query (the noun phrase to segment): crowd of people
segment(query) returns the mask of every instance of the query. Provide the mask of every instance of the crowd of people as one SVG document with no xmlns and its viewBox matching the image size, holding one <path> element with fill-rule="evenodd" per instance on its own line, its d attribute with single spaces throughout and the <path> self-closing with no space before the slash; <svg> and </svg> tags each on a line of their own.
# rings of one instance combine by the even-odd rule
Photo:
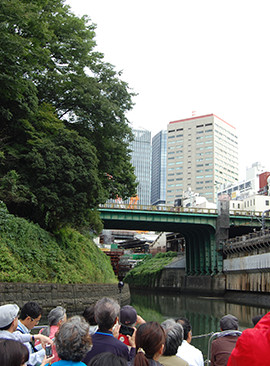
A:
<svg viewBox="0 0 270 366">
<path fill-rule="evenodd" d="M 31 334 L 32 329 L 39 324 L 42 314 L 42 308 L 35 302 L 28 302 L 21 309 L 15 304 L 8 304 L 0 306 L 0 366 L 48 366 L 52 364 L 56 366 L 158 366 L 204 366 L 204 361 L 202 352 L 191 344 L 192 338 L 192 327 L 188 319 L 181 317 L 177 319 L 168 319 L 160 324 L 154 321 L 146 322 L 142 317 L 138 315 L 134 307 L 125 304 L 121 309 L 119 303 L 110 298 L 103 297 L 96 304 L 86 308 L 81 316 L 77 315 L 67 318 L 66 310 L 59 305 L 48 313 L 48 325 L 41 329 L 38 334 Z M 254 328 L 248 329 L 242 332 L 238 331 L 238 319 L 230 314 L 223 316 L 220 320 L 220 332 L 212 343 L 211 348 L 211 358 L 210 362 L 212 366 L 225 366 L 270 365 L 270 359 L 268 353 L 270 349 L 270 312 L 264 316 L 253 317 Z"/>
</svg>

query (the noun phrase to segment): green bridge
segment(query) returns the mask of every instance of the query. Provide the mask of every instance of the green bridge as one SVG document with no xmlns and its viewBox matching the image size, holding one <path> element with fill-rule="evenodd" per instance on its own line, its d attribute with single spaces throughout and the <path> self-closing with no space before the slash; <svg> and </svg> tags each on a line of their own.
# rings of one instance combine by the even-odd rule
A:
<svg viewBox="0 0 270 366">
<path fill-rule="evenodd" d="M 223 259 L 222 248 L 222 241 L 228 238 L 242 235 L 261 228 L 262 212 L 236 211 L 230 211 L 229 216 L 223 217 L 215 209 L 195 208 L 171 207 L 142 206 L 110 204 L 100 206 L 99 211 L 104 224 L 104 229 L 117 229 L 168 232 L 181 233 L 185 239 L 186 243 L 186 271 L 187 275 L 213 275 L 222 272 Z M 269 217 L 266 221 L 266 225 L 269 226 Z"/>
</svg>

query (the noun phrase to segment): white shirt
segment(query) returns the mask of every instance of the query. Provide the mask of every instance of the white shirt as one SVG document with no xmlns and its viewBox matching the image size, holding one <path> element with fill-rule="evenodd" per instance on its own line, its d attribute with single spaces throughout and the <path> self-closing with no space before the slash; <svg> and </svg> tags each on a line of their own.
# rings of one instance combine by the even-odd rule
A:
<svg viewBox="0 0 270 366">
<path fill-rule="evenodd" d="M 29 354 L 29 361 L 28 359 L 27 365 L 29 365 L 33 366 L 41 364 L 45 356 L 45 351 L 42 347 L 38 352 L 33 352 L 33 349 L 29 342 L 23 344 L 28 348 Z M 18 324 L 17 331 L 14 333 L 23 335 L 24 334 L 29 334 L 30 332 L 28 328 L 22 324 L 19 320 Z M 21 334 L 20 332 L 21 330 Z"/>
<path fill-rule="evenodd" d="M 91 335 L 95 334 L 98 328 L 98 325 L 90 325 L 89 330 L 90 335 Z"/>
<path fill-rule="evenodd" d="M 185 340 L 183 340 L 182 344 L 178 348 L 178 350 L 176 356 L 180 357 L 189 363 L 189 366 L 204 366 L 204 362 L 202 352 L 198 349 L 192 345 L 190 344 Z"/>
<path fill-rule="evenodd" d="M 31 338 L 31 337 L 28 333 L 27 335 L 19 333 L 20 332 L 13 332 L 13 333 L 6 330 L 1 330 L 0 333 L 0 338 L 7 339 L 12 339 L 18 341 L 22 343 L 26 342 L 30 342 Z"/>
</svg>

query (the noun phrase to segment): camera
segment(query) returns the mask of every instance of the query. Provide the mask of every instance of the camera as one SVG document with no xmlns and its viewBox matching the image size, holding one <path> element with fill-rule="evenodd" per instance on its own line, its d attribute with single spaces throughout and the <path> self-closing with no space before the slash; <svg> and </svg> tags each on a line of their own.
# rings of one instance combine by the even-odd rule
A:
<svg viewBox="0 0 270 366">
<path fill-rule="evenodd" d="M 121 325 L 119 332 L 119 333 L 124 335 L 128 335 L 132 336 L 134 332 L 134 329 L 125 325 Z"/>
<path fill-rule="evenodd" d="M 48 343 L 45 347 L 45 354 L 47 358 L 52 357 L 53 353 L 52 352 L 52 346 L 49 344 Z"/>
</svg>

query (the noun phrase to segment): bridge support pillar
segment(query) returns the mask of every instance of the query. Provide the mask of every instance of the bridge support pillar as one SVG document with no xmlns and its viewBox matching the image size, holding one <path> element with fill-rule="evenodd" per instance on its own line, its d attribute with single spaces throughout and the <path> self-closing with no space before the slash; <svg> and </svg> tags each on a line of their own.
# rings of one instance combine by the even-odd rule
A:
<svg viewBox="0 0 270 366">
<path fill-rule="evenodd" d="M 217 272 L 220 273 L 223 271 L 223 257 L 222 250 L 223 242 L 229 238 L 230 219 L 229 214 L 229 202 L 226 198 L 218 203 L 218 215 L 216 221 L 216 232 L 215 239 L 216 243 L 217 263 Z"/>
</svg>

